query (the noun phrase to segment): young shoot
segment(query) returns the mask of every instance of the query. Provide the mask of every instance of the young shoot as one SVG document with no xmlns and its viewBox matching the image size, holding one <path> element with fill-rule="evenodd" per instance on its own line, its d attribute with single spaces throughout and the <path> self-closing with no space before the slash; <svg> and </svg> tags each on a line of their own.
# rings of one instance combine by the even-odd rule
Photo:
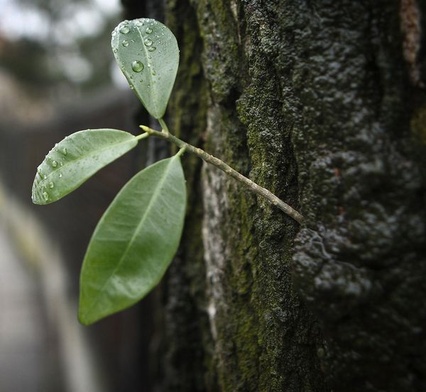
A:
<svg viewBox="0 0 426 392">
<path fill-rule="evenodd" d="M 100 220 L 91 238 L 82 266 L 80 280 L 79 319 L 82 324 L 89 325 L 107 316 L 132 306 L 148 294 L 160 281 L 174 257 L 179 245 L 183 229 L 187 201 L 185 180 L 180 158 L 184 151 L 195 154 L 206 162 L 215 166 L 256 194 L 264 198 L 299 223 L 303 221 L 302 215 L 269 191 L 241 174 L 219 159 L 173 135 L 163 119 L 176 76 L 179 62 L 179 51 L 175 35 L 165 26 L 156 20 L 143 18 L 119 23 L 112 33 L 112 50 L 119 66 L 130 86 L 150 115 L 157 119 L 162 129 L 158 131 L 142 125 L 142 134 L 135 136 L 122 130 L 110 129 L 85 130 L 74 133 L 55 145 L 38 168 L 32 188 L 32 199 L 35 204 L 45 205 L 54 202 L 71 193 L 102 168 L 134 148 L 142 140 L 152 136 L 164 139 L 179 146 L 178 154 L 155 163 L 136 174 L 116 196 Z"/>
</svg>

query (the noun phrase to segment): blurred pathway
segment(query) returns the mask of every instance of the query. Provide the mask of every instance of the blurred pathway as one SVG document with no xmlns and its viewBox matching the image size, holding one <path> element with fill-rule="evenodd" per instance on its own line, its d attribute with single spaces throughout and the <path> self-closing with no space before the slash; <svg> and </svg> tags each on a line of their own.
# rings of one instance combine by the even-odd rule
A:
<svg viewBox="0 0 426 392">
<path fill-rule="evenodd" d="M 0 180 L 0 392 L 109 392 L 102 369 L 99 365 L 86 330 L 77 321 L 77 308 L 76 299 L 70 296 L 67 272 L 58 245 L 52 240 L 36 217 L 22 204 L 7 192 Z"/>
<path fill-rule="evenodd" d="M 0 221 L 0 392 L 7 392 L 46 391 L 43 387 L 48 362 L 47 354 L 47 335 L 41 312 L 41 305 L 35 282 L 31 277 L 24 264 L 12 248 L 3 225 Z"/>
</svg>

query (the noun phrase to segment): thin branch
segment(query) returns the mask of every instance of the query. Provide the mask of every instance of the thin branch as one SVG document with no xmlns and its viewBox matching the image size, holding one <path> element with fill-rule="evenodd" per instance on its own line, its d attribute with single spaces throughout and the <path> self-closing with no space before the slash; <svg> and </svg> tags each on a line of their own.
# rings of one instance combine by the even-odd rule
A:
<svg viewBox="0 0 426 392">
<path fill-rule="evenodd" d="M 146 134 L 141 134 L 136 136 L 136 139 L 139 141 L 148 137 L 149 137 L 149 133 L 144 133 Z"/>
<path fill-rule="evenodd" d="M 160 132 L 145 126 L 140 126 L 142 130 L 148 134 L 170 141 L 179 147 L 196 155 L 206 162 L 215 166 L 230 176 L 242 183 L 251 191 L 261 196 L 266 199 L 272 204 L 282 210 L 286 214 L 295 220 L 299 223 L 303 223 L 303 217 L 299 212 L 280 199 L 267 189 L 260 186 L 248 178 L 238 172 L 221 160 L 209 154 L 203 150 L 187 143 L 168 132 L 168 130 Z"/>
</svg>

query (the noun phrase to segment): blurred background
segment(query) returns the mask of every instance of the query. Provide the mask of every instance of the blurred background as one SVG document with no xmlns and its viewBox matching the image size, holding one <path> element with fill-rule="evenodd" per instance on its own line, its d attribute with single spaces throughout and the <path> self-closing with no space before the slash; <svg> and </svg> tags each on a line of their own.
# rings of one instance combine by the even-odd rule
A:
<svg viewBox="0 0 426 392">
<path fill-rule="evenodd" d="M 31 188 L 36 169 L 53 145 L 67 135 L 81 129 L 107 127 L 137 132 L 137 127 L 131 120 L 139 107 L 114 62 L 110 48 L 110 33 L 122 18 L 119 0 L 0 0 L 0 392 L 61 391 L 69 392 L 152 391 L 148 376 L 153 370 L 139 364 L 156 343 L 152 325 L 139 315 L 149 312 L 149 301 L 88 328 L 79 325 L 77 319 L 78 275 L 87 243 L 100 216 L 115 194 L 141 165 L 141 152 L 129 154 L 101 172 L 76 192 L 57 203 L 43 207 L 31 205 Z"/>
</svg>

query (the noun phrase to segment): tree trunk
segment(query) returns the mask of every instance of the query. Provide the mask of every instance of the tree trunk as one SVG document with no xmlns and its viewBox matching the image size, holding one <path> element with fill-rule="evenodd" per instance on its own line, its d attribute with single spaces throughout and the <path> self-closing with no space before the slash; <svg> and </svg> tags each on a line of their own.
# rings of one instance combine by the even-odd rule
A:
<svg viewBox="0 0 426 392">
<path fill-rule="evenodd" d="M 182 247 L 162 286 L 163 315 L 159 322 L 163 327 L 161 367 L 162 390 L 199 391 L 426 391 L 426 321 L 425 192 L 426 108 L 423 80 L 426 74 L 421 41 L 421 10 L 415 0 L 388 1 L 204 0 L 169 0 L 164 8 L 165 22 L 177 36 L 181 51 L 181 64 L 168 114 L 171 131 L 219 157 L 296 208 L 306 217 L 302 226 L 215 169 L 190 156 L 184 157 L 189 193 L 189 207 Z M 144 11 L 129 11 L 127 17 L 163 17 L 157 6 L 150 14 L 148 0 Z"/>
</svg>

